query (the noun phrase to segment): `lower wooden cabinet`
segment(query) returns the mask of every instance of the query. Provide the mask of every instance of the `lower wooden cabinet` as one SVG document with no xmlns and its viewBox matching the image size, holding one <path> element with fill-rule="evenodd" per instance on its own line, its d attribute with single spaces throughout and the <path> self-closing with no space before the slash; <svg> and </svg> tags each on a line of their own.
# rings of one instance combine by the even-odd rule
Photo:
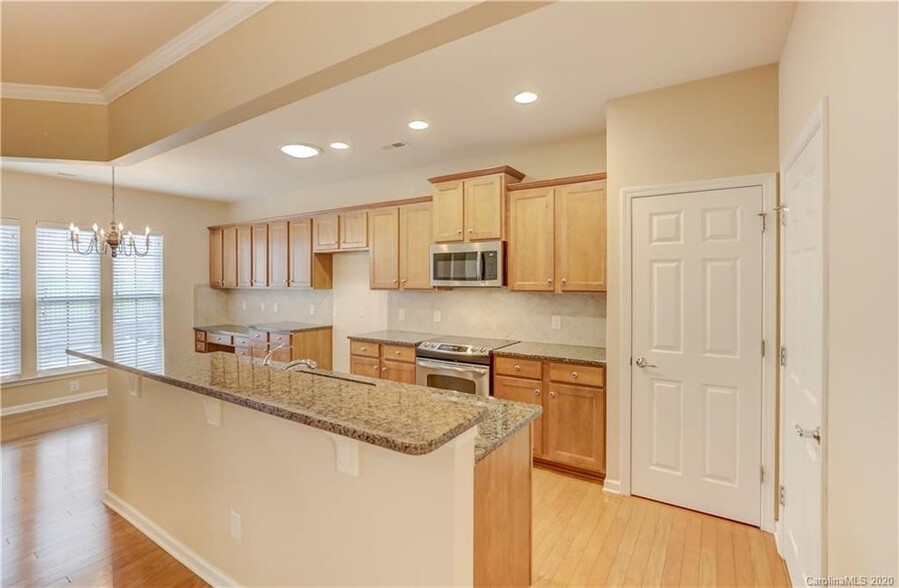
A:
<svg viewBox="0 0 899 588">
<path fill-rule="evenodd" d="M 503 357 L 496 357 L 494 364 L 494 396 L 502 399 L 542 405 L 544 412 L 534 425 L 533 451 L 536 462 L 593 477 L 604 478 L 606 437 L 605 428 L 605 369 L 601 367 Z"/>
<path fill-rule="evenodd" d="M 415 350 L 413 346 L 381 344 L 364 341 L 350 340 L 350 370 L 351 374 L 383 379 L 409 384 L 414 384 L 416 380 L 415 365 Z"/>
<path fill-rule="evenodd" d="M 273 361 L 285 363 L 297 359 L 311 359 L 317 362 L 319 368 L 332 370 L 332 327 L 322 327 L 309 330 L 294 332 L 271 332 L 260 330 L 251 330 L 247 335 L 234 335 L 195 328 L 195 351 L 201 353 L 220 351 L 225 352 L 232 352 L 241 357 L 263 359 L 271 352 Z"/>
</svg>

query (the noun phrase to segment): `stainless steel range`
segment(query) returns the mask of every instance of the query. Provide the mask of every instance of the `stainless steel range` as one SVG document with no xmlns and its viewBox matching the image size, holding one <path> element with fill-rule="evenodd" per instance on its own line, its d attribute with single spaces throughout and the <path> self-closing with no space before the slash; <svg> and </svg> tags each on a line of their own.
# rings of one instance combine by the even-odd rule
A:
<svg viewBox="0 0 899 588">
<path fill-rule="evenodd" d="M 416 383 L 421 385 L 473 394 L 485 397 L 491 395 L 491 352 L 517 342 L 513 340 L 490 339 L 453 336 L 446 336 L 419 343 L 416 350 Z"/>
</svg>

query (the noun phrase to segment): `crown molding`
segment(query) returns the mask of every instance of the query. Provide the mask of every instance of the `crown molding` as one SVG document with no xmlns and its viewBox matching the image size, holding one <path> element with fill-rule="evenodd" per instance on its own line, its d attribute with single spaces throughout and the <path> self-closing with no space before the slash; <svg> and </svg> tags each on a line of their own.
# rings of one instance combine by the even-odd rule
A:
<svg viewBox="0 0 899 588">
<path fill-rule="evenodd" d="M 0 95 L 4 98 L 40 101 L 44 101 L 102 105 L 108 103 L 99 90 L 90 89 L 11 83 L 3 82 L 0 86 Z"/>
<path fill-rule="evenodd" d="M 0 94 L 4 98 L 90 104 L 108 104 L 150 79 L 177 62 L 215 39 L 271 4 L 274 0 L 252 0 L 248 1 L 229 1 L 109 81 L 100 90 L 11 83 L 1 83 Z"/>
<path fill-rule="evenodd" d="M 183 58 L 202 47 L 271 4 L 273 0 L 261 0 L 259 1 L 229 2 L 217 9 L 111 80 L 101 88 L 100 92 L 108 104 L 153 77 Z"/>
</svg>

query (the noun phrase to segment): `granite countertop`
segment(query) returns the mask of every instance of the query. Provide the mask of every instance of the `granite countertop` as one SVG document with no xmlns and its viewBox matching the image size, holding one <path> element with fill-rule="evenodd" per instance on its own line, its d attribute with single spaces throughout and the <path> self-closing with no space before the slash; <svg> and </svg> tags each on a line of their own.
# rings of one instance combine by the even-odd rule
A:
<svg viewBox="0 0 899 588">
<path fill-rule="evenodd" d="M 122 370 L 268 414 L 406 454 L 419 455 L 432 452 L 474 426 L 478 426 L 475 454 L 476 461 L 480 460 L 538 417 L 543 410 L 538 406 L 490 398 L 478 398 L 465 394 L 321 370 L 307 371 L 281 371 L 277 363 L 273 366 L 263 366 L 260 361 L 224 353 L 190 354 L 178 361 L 168 362 L 163 370 L 147 370 L 114 361 L 111 357 L 68 350 L 69 354 L 109 367 Z"/>
<path fill-rule="evenodd" d="M 433 333 L 416 332 L 393 330 L 385 330 L 349 336 L 348 339 L 352 340 L 383 344 L 394 345 L 414 346 L 421 342 L 440 336 Z"/>
<path fill-rule="evenodd" d="M 606 351 L 604 347 L 597 347 L 531 342 L 520 342 L 494 351 L 495 356 L 517 357 L 538 360 L 561 361 L 583 365 L 600 366 L 606 366 Z"/>
<path fill-rule="evenodd" d="M 271 332 L 299 332 L 315 330 L 333 327 L 329 324 L 317 324 L 285 321 L 287 322 L 280 322 L 253 324 L 248 327 L 252 329 Z"/>
<path fill-rule="evenodd" d="M 228 324 L 217 324 L 219 325 L 199 326 L 194 327 L 195 330 L 200 330 L 208 332 L 228 334 L 241 336 L 249 334 L 249 329 L 246 325 Z"/>
</svg>

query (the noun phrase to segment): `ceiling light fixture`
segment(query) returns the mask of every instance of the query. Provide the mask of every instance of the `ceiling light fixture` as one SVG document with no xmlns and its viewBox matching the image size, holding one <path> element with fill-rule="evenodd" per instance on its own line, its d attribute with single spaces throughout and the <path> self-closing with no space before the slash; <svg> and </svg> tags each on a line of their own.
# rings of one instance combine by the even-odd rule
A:
<svg viewBox="0 0 899 588">
<path fill-rule="evenodd" d="M 538 96 L 536 93 L 529 91 L 524 91 L 515 95 L 513 99 L 516 103 L 521 104 L 530 104 L 535 102 L 538 100 Z"/>
<path fill-rule="evenodd" d="M 415 130 L 423 130 L 428 129 L 430 125 L 427 121 L 419 120 L 414 120 L 408 124 L 409 128 Z"/>
<path fill-rule="evenodd" d="M 69 227 L 71 248 L 74 252 L 83 255 L 94 253 L 101 255 L 109 254 L 114 258 L 118 257 L 119 253 L 129 256 L 145 257 L 148 253 L 150 242 L 150 230 L 147 225 L 144 232 L 145 242 L 143 252 L 137 247 L 133 233 L 125 230 L 123 223 L 116 221 L 115 208 L 115 167 L 112 166 L 112 216 L 108 232 L 94 223 L 92 229 L 92 235 L 84 250 L 82 250 L 80 236 L 81 230 L 72 222 Z"/>
<path fill-rule="evenodd" d="M 302 159 L 312 158 L 321 154 L 321 149 L 313 145 L 305 144 L 288 144 L 280 146 L 280 150 L 285 154 L 292 157 Z"/>
<path fill-rule="evenodd" d="M 334 142 L 330 143 L 330 148 L 337 150 L 345 150 L 349 148 L 349 144 L 348 144 L 344 142 Z"/>
</svg>

